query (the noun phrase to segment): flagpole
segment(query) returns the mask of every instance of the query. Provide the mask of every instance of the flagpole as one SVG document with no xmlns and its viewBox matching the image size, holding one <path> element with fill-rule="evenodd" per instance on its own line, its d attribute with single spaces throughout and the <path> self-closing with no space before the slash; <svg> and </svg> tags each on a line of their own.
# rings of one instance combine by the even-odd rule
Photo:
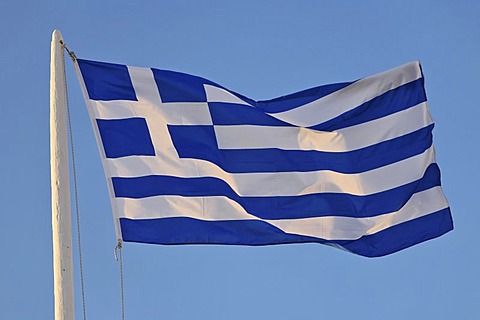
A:
<svg viewBox="0 0 480 320">
<path fill-rule="evenodd" d="M 50 99 L 50 113 L 51 189 L 53 246 L 54 291 L 55 307 L 55 320 L 71 320 L 75 319 L 74 310 L 73 283 L 73 264 L 71 222 L 70 192 L 69 181 L 68 148 L 66 118 L 67 110 L 66 83 L 63 47 L 61 43 L 63 39 L 61 34 L 58 30 L 54 30 L 52 35 L 51 50 Z"/>
</svg>

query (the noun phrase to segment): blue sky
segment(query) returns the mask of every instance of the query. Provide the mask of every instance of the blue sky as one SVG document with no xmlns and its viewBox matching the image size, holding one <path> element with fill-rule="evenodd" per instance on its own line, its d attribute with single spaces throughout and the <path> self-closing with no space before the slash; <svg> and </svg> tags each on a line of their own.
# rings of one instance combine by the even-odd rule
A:
<svg viewBox="0 0 480 320">
<path fill-rule="evenodd" d="M 0 81 L 2 94 L 0 140 L 3 149 L 0 165 L 0 194 L 3 230 L 0 234 L 0 319 L 53 319 L 53 284 L 50 205 L 49 142 L 49 69 L 51 32 L 59 28 L 70 48 L 81 58 L 174 70 L 199 75 L 256 100 L 272 98 L 322 84 L 353 80 L 415 60 L 422 61 L 430 110 L 436 123 L 434 134 L 438 162 L 442 171 L 443 188 L 452 208 L 455 230 L 439 238 L 383 258 L 367 259 L 317 244 L 285 245 L 265 247 L 209 246 L 164 246 L 125 244 L 124 254 L 126 313 L 128 319 L 478 319 L 480 314 L 477 304 L 480 299 L 479 250 L 475 249 L 480 221 L 476 184 L 480 177 L 477 120 L 480 115 L 478 97 L 480 70 L 480 1 L 238 1 L 83 1 L 78 3 L 54 1 L 4 1 L 0 15 Z M 76 150 L 86 290 L 87 316 L 92 319 L 120 319 L 120 300 L 118 266 L 113 257 L 115 237 L 107 190 L 97 148 L 80 89 L 71 63 L 67 60 L 67 76 Z M 77 258 L 75 254 L 77 319 L 82 317 Z"/>
</svg>

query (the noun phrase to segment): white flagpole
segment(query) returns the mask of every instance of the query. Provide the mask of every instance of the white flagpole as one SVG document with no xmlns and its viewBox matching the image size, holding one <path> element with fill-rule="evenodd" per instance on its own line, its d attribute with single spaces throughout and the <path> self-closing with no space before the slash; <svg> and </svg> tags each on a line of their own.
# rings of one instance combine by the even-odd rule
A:
<svg viewBox="0 0 480 320">
<path fill-rule="evenodd" d="M 73 264 L 71 222 L 70 192 L 69 181 L 68 146 L 66 119 L 67 111 L 66 83 L 63 47 L 61 43 L 63 39 L 61 33 L 55 29 L 52 35 L 51 52 L 50 97 L 50 134 L 51 162 L 51 189 L 52 211 L 53 251 L 54 281 L 55 315 L 55 320 L 71 320 L 75 319 L 74 310 L 73 283 Z"/>
</svg>

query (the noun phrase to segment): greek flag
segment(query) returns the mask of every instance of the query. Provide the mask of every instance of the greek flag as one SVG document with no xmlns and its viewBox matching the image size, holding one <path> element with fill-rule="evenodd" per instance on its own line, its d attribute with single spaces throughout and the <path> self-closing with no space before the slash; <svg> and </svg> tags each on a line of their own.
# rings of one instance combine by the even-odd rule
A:
<svg viewBox="0 0 480 320">
<path fill-rule="evenodd" d="M 161 244 L 206 244 L 261 245 L 313 242 L 334 246 L 364 256 L 383 256 L 444 234 L 453 228 L 449 206 L 440 186 L 440 174 L 432 142 L 433 121 L 428 110 L 421 67 L 416 61 L 388 71 L 355 81 L 321 86 L 266 101 L 255 101 L 208 80 L 184 73 L 78 59 L 76 65 L 97 140 L 109 188 L 117 236 L 124 241 Z"/>
</svg>

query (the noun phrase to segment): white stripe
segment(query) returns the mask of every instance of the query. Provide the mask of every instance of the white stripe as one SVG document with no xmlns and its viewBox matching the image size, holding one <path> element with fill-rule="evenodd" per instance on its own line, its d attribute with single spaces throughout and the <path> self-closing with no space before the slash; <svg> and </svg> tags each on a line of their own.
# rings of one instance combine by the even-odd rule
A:
<svg viewBox="0 0 480 320">
<path fill-rule="evenodd" d="M 123 198 L 116 198 L 115 200 L 123 213 L 120 217 L 135 219 L 148 219 L 157 218 L 178 217 L 180 216 L 212 221 L 217 220 L 246 220 L 250 219 L 257 220 L 261 219 L 248 213 L 236 202 L 225 197 L 220 196 L 204 197 L 187 197 L 170 195 L 168 196 L 157 196 L 139 199 Z"/>
<path fill-rule="evenodd" d="M 208 221 L 249 220 L 258 220 L 266 222 L 278 228 L 287 233 L 316 237 L 328 240 L 354 240 L 366 235 L 370 235 L 407 221 L 433 213 L 449 207 L 440 187 L 435 187 L 428 190 L 414 194 L 406 204 L 398 211 L 373 217 L 359 218 L 331 216 L 296 219 L 272 220 L 263 220 L 248 213 L 237 203 L 225 197 L 196 197 L 162 196 L 140 199 L 115 199 L 123 217 L 133 219 L 149 219 L 173 217 L 188 217 Z"/>
<path fill-rule="evenodd" d="M 352 174 L 346 174 L 325 170 L 310 172 L 278 172 L 244 173 L 230 174 L 225 172 L 215 165 L 207 161 L 184 159 L 170 161 L 166 155 L 164 159 L 158 157 L 129 157 L 114 159 L 105 159 L 113 177 L 134 177 L 152 175 L 164 175 L 182 177 L 214 177 L 224 180 L 239 196 L 290 196 L 330 192 L 357 195 L 368 195 L 391 189 L 421 179 L 428 165 L 435 162 L 433 145 L 423 153 L 407 159 L 382 167 L 362 173 Z"/>
<path fill-rule="evenodd" d="M 211 125 L 213 124 L 207 103 L 164 103 L 158 106 L 163 117 L 168 124 L 175 125 Z"/>
<path fill-rule="evenodd" d="M 388 91 L 415 80 L 421 78 L 421 72 L 419 62 L 411 62 L 411 63 L 359 80 L 350 85 L 324 97 L 297 108 L 282 112 L 269 114 L 278 119 L 297 126 L 308 127 L 323 123 L 359 106 L 364 103 Z"/>
<path fill-rule="evenodd" d="M 214 86 L 206 84 L 205 83 L 204 87 L 206 94 L 208 103 L 209 102 L 216 102 L 229 103 L 245 105 L 251 106 L 250 104 L 242 100 L 235 95 L 224 89 Z"/>
<path fill-rule="evenodd" d="M 168 124 L 179 125 L 212 125 L 213 123 L 207 103 L 191 102 L 186 103 L 159 103 L 154 110 L 149 110 L 147 111 L 153 114 L 153 111 L 165 119 Z M 145 104 L 141 104 L 134 101 L 92 101 L 92 107 L 98 119 L 121 119 L 137 117 L 144 117 Z"/>
<path fill-rule="evenodd" d="M 117 100 L 111 101 L 101 101 L 89 100 L 91 108 L 97 118 L 104 119 L 119 119 L 136 117 L 135 107 L 137 106 L 138 102 L 134 101 L 121 101 Z"/>
<path fill-rule="evenodd" d="M 168 124 L 175 125 L 213 125 L 207 103 L 158 103 L 153 110 L 154 112 L 163 117 L 163 118 Z M 140 103 L 133 101 L 91 101 L 91 106 L 98 119 L 120 119 L 136 117 L 140 116 L 144 117 L 147 112 L 152 109 L 151 105 Z"/>
<path fill-rule="evenodd" d="M 277 148 L 285 150 L 313 150 L 329 152 L 343 152 L 356 150 L 405 135 L 427 126 L 433 123 L 425 102 L 411 108 L 368 122 L 331 132 L 323 132 L 306 128 L 296 127 L 261 126 L 244 125 L 226 126 L 214 126 L 217 142 L 220 149 L 248 149 Z"/>
<path fill-rule="evenodd" d="M 438 211 L 447 208 L 448 204 L 439 186 L 434 188 L 414 194 L 406 204 L 398 211 L 374 217 L 362 218 L 338 217 L 322 217 L 288 220 L 268 221 L 273 225 L 288 233 L 317 237 L 329 240 L 354 240 L 366 235 L 371 235 L 391 227 Z"/>
</svg>

